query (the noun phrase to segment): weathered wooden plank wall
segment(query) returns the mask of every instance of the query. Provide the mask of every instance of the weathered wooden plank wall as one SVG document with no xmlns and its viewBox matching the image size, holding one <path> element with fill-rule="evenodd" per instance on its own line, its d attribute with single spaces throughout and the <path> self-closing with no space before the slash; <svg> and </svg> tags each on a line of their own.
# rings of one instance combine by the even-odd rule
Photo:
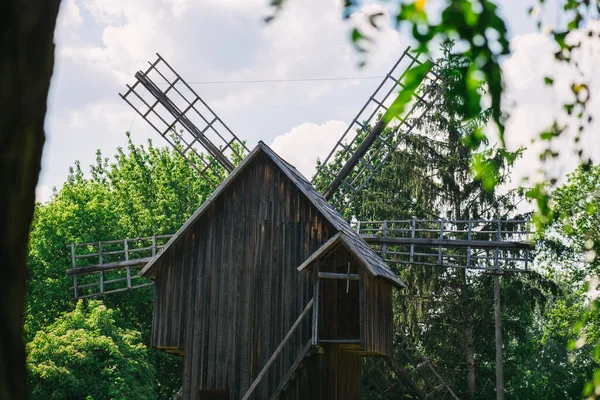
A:
<svg viewBox="0 0 600 400">
<path fill-rule="evenodd" d="M 359 280 L 350 280 L 348 285 L 348 280 L 332 279 L 320 279 L 320 293 L 319 332 L 319 339 L 332 340 L 360 340 L 360 329 Z M 348 265 L 350 262 L 350 274 L 358 274 L 359 265 L 355 258 L 351 256 L 346 248 L 341 245 L 320 262 L 320 272 L 330 272 L 344 274 L 348 274 Z"/>
<path fill-rule="evenodd" d="M 364 331 L 361 337 L 365 354 L 378 355 L 391 355 L 393 340 L 392 334 L 393 321 L 392 298 L 392 287 L 389 283 L 382 279 L 373 277 L 367 270 L 361 269 L 359 273 L 360 279 L 363 286 L 363 297 L 360 299 L 363 304 L 363 327 Z"/>
<path fill-rule="evenodd" d="M 311 280 L 307 274 L 298 272 L 296 268 L 335 233 L 330 224 L 265 154 L 258 154 L 255 158 L 182 237 L 161 258 L 157 267 L 152 345 L 166 347 L 183 348 L 185 352 L 183 386 L 184 399 L 196 399 L 200 389 L 231 389 L 231 399 L 241 398 L 312 296 Z M 274 390 L 310 337 L 310 319 L 307 319 L 255 392 L 253 398 L 262 399 Z M 314 387 L 309 371 L 296 378 L 294 386 L 298 399 L 307 399 Z"/>
<path fill-rule="evenodd" d="M 351 351 L 346 351 L 344 348 L 337 345 L 327 345 L 325 351 L 325 358 L 324 363 L 328 364 L 325 370 L 327 375 L 324 382 L 326 396 L 322 399 L 341 400 L 361 400 L 361 356 L 355 352 Z"/>
</svg>

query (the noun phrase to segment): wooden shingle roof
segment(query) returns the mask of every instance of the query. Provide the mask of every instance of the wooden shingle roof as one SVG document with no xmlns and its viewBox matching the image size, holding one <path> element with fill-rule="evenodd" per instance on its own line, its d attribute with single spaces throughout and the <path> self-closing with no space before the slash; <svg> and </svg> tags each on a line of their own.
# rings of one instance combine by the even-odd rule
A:
<svg viewBox="0 0 600 400">
<path fill-rule="evenodd" d="M 169 240 L 160 253 L 155 256 L 139 273 L 143 276 L 151 274 L 157 262 L 161 257 L 204 212 L 251 162 L 257 154 L 262 153 L 266 154 L 300 190 L 308 199 L 335 228 L 346 246 L 364 265 L 374 276 L 383 278 L 389 281 L 397 287 L 405 287 L 404 283 L 395 275 L 383 261 L 369 246 L 359 234 L 350 225 L 322 196 L 299 171 L 280 157 L 271 149 L 261 141 L 242 162 L 221 184 L 197 211 L 187 220 L 173 237 Z"/>
</svg>

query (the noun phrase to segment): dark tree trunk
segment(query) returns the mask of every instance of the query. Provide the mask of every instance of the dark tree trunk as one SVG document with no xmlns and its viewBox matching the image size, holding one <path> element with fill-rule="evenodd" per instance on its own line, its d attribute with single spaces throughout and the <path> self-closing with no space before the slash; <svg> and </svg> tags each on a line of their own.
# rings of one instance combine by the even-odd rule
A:
<svg viewBox="0 0 600 400">
<path fill-rule="evenodd" d="M 27 399 L 25 356 L 22 327 L 27 274 L 26 265 L 27 242 L 35 203 L 35 191 L 41 164 L 41 158 L 44 141 L 44 123 L 48 91 L 54 63 L 54 50 L 53 37 L 60 0 L 5 0 L 0 3 L 0 224 L 0 271 L 2 275 L 0 282 L 0 399 Z"/>
</svg>

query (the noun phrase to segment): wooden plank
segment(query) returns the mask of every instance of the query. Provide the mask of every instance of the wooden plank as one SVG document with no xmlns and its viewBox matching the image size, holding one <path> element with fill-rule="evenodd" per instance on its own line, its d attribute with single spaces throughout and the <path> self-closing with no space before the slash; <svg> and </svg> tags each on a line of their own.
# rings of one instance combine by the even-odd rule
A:
<svg viewBox="0 0 600 400">
<path fill-rule="evenodd" d="M 320 297 L 319 289 L 320 281 L 318 278 L 319 269 L 319 265 L 315 265 L 313 273 L 314 278 L 313 281 L 314 302 L 315 304 L 313 311 L 312 324 L 312 332 L 311 337 L 312 345 L 314 346 L 318 345 L 319 323 Z"/>
<path fill-rule="evenodd" d="M 302 271 L 310 265 L 326 255 L 330 250 L 333 250 L 333 246 L 339 241 L 341 240 L 342 233 L 338 232 L 324 244 L 299 266 L 297 268 L 298 271 Z"/>
<path fill-rule="evenodd" d="M 103 271 L 118 269 L 124 268 L 128 266 L 134 266 L 144 264 L 148 262 L 152 257 L 147 257 L 145 258 L 135 259 L 131 260 L 116 262 L 107 263 L 100 265 L 93 265 L 84 267 L 67 269 L 66 274 L 68 275 L 84 275 L 96 272 Z"/>
<path fill-rule="evenodd" d="M 360 339 L 319 339 L 319 344 L 359 344 L 361 343 Z"/>
<path fill-rule="evenodd" d="M 256 147 L 238 166 L 235 170 L 230 173 L 227 177 L 215 190 L 203 204 L 182 226 L 170 239 L 163 247 L 163 253 L 167 251 L 192 224 L 198 220 L 205 211 L 237 177 L 257 154 L 259 153 L 259 147 Z M 142 277 L 143 276 L 151 272 L 156 262 L 160 257 L 154 257 L 141 272 Z"/>
<path fill-rule="evenodd" d="M 354 280 L 358 281 L 360 279 L 359 278 L 358 274 L 342 273 L 323 272 L 319 272 L 317 276 L 321 279 L 347 280 Z"/>
<path fill-rule="evenodd" d="M 395 359 L 390 357 L 385 357 L 385 359 L 388 364 L 394 372 L 398 378 L 402 380 L 407 388 L 413 394 L 420 400 L 424 400 L 426 396 L 424 392 L 417 385 L 408 375 L 403 368 L 402 369 Z"/>
<path fill-rule="evenodd" d="M 255 379 L 252 384 L 248 390 L 242 398 L 242 400 L 248 400 L 251 395 L 262 379 L 285 345 L 299 326 L 303 319 L 308 313 L 313 306 L 313 299 L 307 305 L 303 311 L 294 323 L 286 335 L 283 340 L 278 346 L 261 371 Z"/>
<path fill-rule="evenodd" d="M 286 387 L 289 381 L 296 372 L 297 369 L 305 358 L 311 349 L 312 345 L 311 341 L 309 340 L 304 347 L 277 387 L 274 392 L 270 398 L 270 400 L 277 400 L 280 395 Z"/>
</svg>

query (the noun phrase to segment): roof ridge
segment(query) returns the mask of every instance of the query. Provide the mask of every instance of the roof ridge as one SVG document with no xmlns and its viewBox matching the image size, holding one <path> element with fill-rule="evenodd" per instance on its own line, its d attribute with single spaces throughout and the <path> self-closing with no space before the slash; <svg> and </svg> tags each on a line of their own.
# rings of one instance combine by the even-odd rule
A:
<svg viewBox="0 0 600 400">
<path fill-rule="evenodd" d="M 350 227 L 349 223 L 331 206 L 306 178 L 297 169 L 282 158 L 267 145 L 260 140 L 257 145 L 243 161 L 237 166 L 188 220 L 182 226 L 172 238 L 166 243 L 161 252 L 151 259 L 145 267 L 139 272 L 141 276 L 147 275 L 154 267 L 157 261 L 182 235 L 191 225 L 195 223 L 209 206 L 213 204 L 220 195 L 237 177 L 260 151 L 264 152 L 281 170 L 332 225 L 337 232 L 342 232 L 342 236 L 346 238 L 347 245 L 352 247 L 352 250 L 362 257 L 372 274 L 386 279 L 399 286 L 406 286 L 389 268 L 356 231 Z"/>
</svg>

